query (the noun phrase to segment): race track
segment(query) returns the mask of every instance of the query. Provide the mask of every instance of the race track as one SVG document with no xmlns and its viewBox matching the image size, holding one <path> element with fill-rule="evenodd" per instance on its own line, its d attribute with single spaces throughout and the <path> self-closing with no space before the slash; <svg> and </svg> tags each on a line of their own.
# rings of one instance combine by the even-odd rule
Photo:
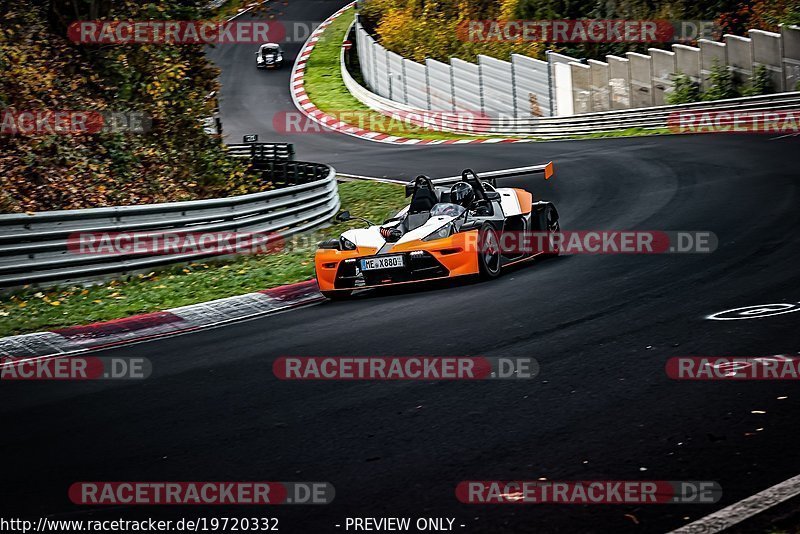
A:
<svg viewBox="0 0 800 534">
<path fill-rule="evenodd" d="M 707 314 L 741 306 L 800 301 L 800 189 L 798 185 L 798 138 L 733 135 L 654 137 L 502 145 L 397 147 L 331 134 L 280 136 L 273 129 L 274 113 L 294 110 L 287 88 L 289 71 L 256 72 L 252 45 L 226 45 L 210 53 L 222 70 L 222 122 L 233 143 L 246 133 L 260 133 L 261 140 L 294 142 L 298 159 L 331 163 L 338 171 L 372 176 L 453 175 L 465 167 L 485 170 L 556 161 L 555 179 L 510 180 L 557 204 L 564 229 L 708 230 L 717 234 L 720 246 L 714 254 L 570 256 L 540 261 L 507 272 L 496 281 L 367 294 L 348 302 L 326 303 L 211 330 L 103 351 L 102 355 L 143 356 L 153 360 L 154 376 L 141 383 L 9 383 L 0 388 L 4 460 L 1 499 L 4 510 L 61 517 L 278 516 L 284 533 L 337 533 L 347 516 L 455 517 L 458 533 L 665 532 L 800 473 L 797 385 L 786 382 L 675 382 L 666 377 L 663 364 L 671 356 L 765 356 L 800 352 L 800 313 L 737 321 L 707 321 Z M 333 482 L 338 496 L 330 506 L 257 509 L 78 508 L 68 502 L 65 489 L 78 480 L 323 480 Z M 453 490 L 461 480 L 530 479 L 718 480 L 725 494 L 717 505 L 603 506 L 471 506 L 457 503 Z M 539 379 L 529 382 L 286 382 L 275 379 L 270 365 L 279 356 L 534 356 L 542 366 Z M 344 3 L 303 0 L 286 7 L 285 19 L 321 20 Z M 300 46 L 286 47 L 291 60 Z"/>
</svg>

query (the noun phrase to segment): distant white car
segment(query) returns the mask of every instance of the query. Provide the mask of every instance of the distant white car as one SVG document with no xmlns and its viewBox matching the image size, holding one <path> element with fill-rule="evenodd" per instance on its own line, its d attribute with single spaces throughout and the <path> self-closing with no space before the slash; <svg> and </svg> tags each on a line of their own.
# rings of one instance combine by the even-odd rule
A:
<svg viewBox="0 0 800 534">
<path fill-rule="evenodd" d="M 283 51 L 279 44 L 273 43 L 267 43 L 260 46 L 259 50 L 256 52 L 257 60 L 257 68 L 263 69 L 270 68 L 281 68 L 283 61 Z"/>
</svg>

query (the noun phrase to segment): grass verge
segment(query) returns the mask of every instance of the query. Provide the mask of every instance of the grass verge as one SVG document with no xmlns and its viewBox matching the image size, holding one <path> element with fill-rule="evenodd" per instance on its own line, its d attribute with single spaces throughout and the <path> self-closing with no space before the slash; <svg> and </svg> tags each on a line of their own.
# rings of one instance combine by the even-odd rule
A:
<svg viewBox="0 0 800 534">
<path fill-rule="evenodd" d="M 227 297 L 313 278 L 313 246 L 322 239 L 337 235 L 348 228 L 360 226 L 358 222 L 336 224 L 289 242 L 286 251 L 266 255 L 246 256 L 213 262 L 195 263 L 88 287 L 69 287 L 38 291 L 30 290 L 0 297 L 0 336 L 6 336 L 113 319 Z M 343 183 L 338 186 L 343 208 L 371 220 L 383 220 L 406 204 L 402 185 L 361 181 Z M 309 243 L 309 246 L 291 247 L 292 243 Z"/>
<path fill-rule="evenodd" d="M 229 19 L 238 13 L 242 9 L 244 8 L 246 3 L 245 0 L 229 0 L 219 8 L 213 12 L 214 19 L 223 21 Z"/>
<path fill-rule="evenodd" d="M 656 128 L 648 129 L 636 127 L 622 130 L 616 130 L 585 134 L 578 134 L 560 138 L 561 139 L 574 139 L 572 140 L 587 139 L 618 138 L 647 136 L 658 135 L 665 135 L 674 133 L 668 128 Z"/>
<path fill-rule="evenodd" d="M 283 8 L 287 5 L 286 0 L 276 2 L 269 0 L 227 0 L 222 6 L 212 12 L 212 17 L 216 20 L 228 20 L 235 16 L 245 9 L 249 9 L 249 13 L 262 20 L 273 20 L 283 15 Z"/>
</svg>

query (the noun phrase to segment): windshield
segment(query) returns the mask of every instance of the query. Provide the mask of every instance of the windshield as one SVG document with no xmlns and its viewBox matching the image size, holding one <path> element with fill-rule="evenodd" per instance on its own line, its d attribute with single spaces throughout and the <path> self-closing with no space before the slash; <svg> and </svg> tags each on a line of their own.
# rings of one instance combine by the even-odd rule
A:
<svg viewBox="0 0 800 534">
<path fill-rule="evenodd" d="M 463 214 L 465 210 L 465 208 L 457 204 L 449 203 L 437 203 L 431 208 L 430 213 L 431 216 L 446 216 L 457 217 Z"/>
</svg>

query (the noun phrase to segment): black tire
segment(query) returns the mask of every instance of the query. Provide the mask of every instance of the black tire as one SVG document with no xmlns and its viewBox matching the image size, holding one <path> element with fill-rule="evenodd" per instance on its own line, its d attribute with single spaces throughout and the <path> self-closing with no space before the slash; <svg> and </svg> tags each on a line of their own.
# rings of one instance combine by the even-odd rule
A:
<svg viewBox="0 0 800 534">
<path fill-rule="evenodd" d="M 333 300 L 344 300 L 349 299 L 352 295 L 352 291 L 348 290 L 338 290 L 334 291 L 321 291 L 321 294 L 328 299 Z"/>
<path fill-rule="evenodd" d="M 548 205 L 545 210 L 544 217 L 544 224 L 547 234 L 560 233 L 560 224 L 557 212 L 552 205 Z M 548 252 L 546 255 L 552 257 L 560 255 L 561 251 L 560 247 L 554 246 L 553 250 Z"/>
<path fill-rule="evenodd" d="M 479 238 L 478 240 L 479 248 L 477 252 L 478 256 L 478 261 L 481 277 L 485 279 L 497 278 L 501 271 L 501 253 L 499 241 L 496 230 L 488 223 L 484 223 L 479 232 Z"/>
</svg>

